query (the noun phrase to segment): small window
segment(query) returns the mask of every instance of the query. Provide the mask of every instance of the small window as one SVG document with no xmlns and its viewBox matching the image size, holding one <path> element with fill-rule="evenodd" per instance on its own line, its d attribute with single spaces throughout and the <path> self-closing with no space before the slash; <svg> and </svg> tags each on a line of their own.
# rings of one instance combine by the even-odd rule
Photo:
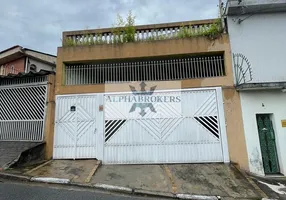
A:
<svg viewBox="0 0 286 200">
<path fill-rule="evenodd" d="M 11 65 L 10 68 L 10 73 L 14 73 L 15 72 L 15 68 L 14 65 Z"/>
<path fill-rule="evenodd" d="M 36 65 L 32 64 L 30 66 L 30 71 L 35 72 L 36 72 L 37 68 Z"/>
</svg>

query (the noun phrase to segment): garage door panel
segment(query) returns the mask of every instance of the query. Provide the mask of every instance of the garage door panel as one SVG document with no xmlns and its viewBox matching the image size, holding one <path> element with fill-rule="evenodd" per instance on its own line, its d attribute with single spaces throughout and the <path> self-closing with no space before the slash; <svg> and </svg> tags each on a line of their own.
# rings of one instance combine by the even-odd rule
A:
<svg viewBox="0 0 286 200">
<path fill-rule="evenodd" d="M 220 144 L 216 143 L 212 144 L 205 144 L 183 143 L 178 144 L 174 143 L 173 144 L 155 145 L 148 145 L 148 148 L 146 148 L 147 145 L 121 146 L 106 146 L 108 147 L 104 153 L 104 164 L 130 164 L 163 163 L 190 163 L 213 162 L 221 162 L 222 154 Z"/>
<path fill-rule="evenodd" d="M 97 101 L 99 97 L 96 95 L 76 95 L 64 96 L 59 95 L 56 99 L 56 120 L 54 144 L 54 150 L 53 159 L 60 159 L 67 158 L 65 159 L 96 158 L 98 155 L 98 151 L 97 144 L 101 142 L 98 138 L 98 134 L 102 134 L 102 132 L 98 132 L 97 128 L 98 105 Z"/>
<path fill-rule="evenodd" d="M 151 131 L 144 126 L 142 126 L 135 120 L 125 120 L 124 125 L 120 126 L 120 121 L 118 120 L 112 120 L 116 122 L 111 122 L 107 124 L 108 130 L 106 127 L 105 134 L 105 139 L 104 143 L 108 145 L 109 144 L 120 144 L 118 145 L 125 144 L 131 145 L 138 144 L 145 144 L 152 143 L 156 144 L 158 142 L 156 136 L 154 136 L 154 133 L 150 133 Z"/>
<path fill-rule="evenodd" d="M 195 91 L 182 92 L 181 97 L 181 105 L 182 115 L 187 117 L 191 117 L 191 116 L 203 114 L 212 115 L 217 115 L 217 105 L 216 94 L 216 90 L 212 89 L 209 90 Z"/>
<path fill-rule="evenodd" d="M 147 107 L 143 109 L 145 113 L 142 115 L 142 109 L 137 106 L 132 110 L 133 102 L 122 103 L 117 101 L 106 103 L 106 95 L 114 97 L 118 96 L 125 97 L 134 95 L 129 93 L 105 95 L 101 94 L 58 96 L 56 103 L 56 119 L 54 149 L 54 159 L 73 158 L 95 158 L 102 159 L 104 164 L 132 164 L 163 163 L 190 163 L 213 162 L 224 162 L 222 140 L 227 141 L 222 137 L 221 128 L 225 126 L 220 118 L 223 114 L 222 102 L 218 102 L 217 97 L 217 93 L 218 89 L 194 89 L 183 91 L 172 91 L 164 92 L 160 91 L 151 95 L 172 96 L 180 95 L 181 100 L 179 106 L 171 103 L 166 103 L 162 104 L 157 102 L 152 103 L 153 108 Z M 99 105 L 104 104 L 104 110 L 99 112 Z M 74 112 L 70 107 L 75 106 Z"/>
<path fill-rule="evenodd" d="M 134 117 L 134 114 L 128 115 L 126 106 L 131 107 L 132 103 L 125 104 L 118 102 L 110 110 L 106 109 L 105 120 L 112 116 L 113 109 L 119 109 L 114 113 L 125 113 L 123 117 L 116 120 L 124 120 L 124 126 L 113 135 L 111 140 L 104 145 L 104 163 L 122 164 L 149 163 L 177 163 L 200 162 L 222 162 L 223 160 L 218 114 L 218 106 L 216 89 L 203 90 L 199 90 L 182 91 L 181 93 L 175 92 L 170 92 L 166 93 L 158 92 L 162 95 L 174 96 L 179 94 L 181 99 L 180 106 L 172 104 L 163 104 L 156 102 L 152 104 L 156 111 L 152 113 L 152 109 L 145 108 L 146 115 Z M 132 112 L 140 112 L 140 106 Z M 121 107 L 125 108 L 121 111 Z"/>
<path fill-rule="evenodd" d="M 196 120 L 192 118 L 184 118 L 180 124 L 173 130 L 171 134 L 168 135 L 164 141 L 164 143 L 173 142 L 195 142 L 199 143 L 204 142 L 211 142 L 211 143 L 215 142 L 220 143 L 220 140 L 216 137 L 209 131 L 205 128 L 196 122 Z"/>
</svg>

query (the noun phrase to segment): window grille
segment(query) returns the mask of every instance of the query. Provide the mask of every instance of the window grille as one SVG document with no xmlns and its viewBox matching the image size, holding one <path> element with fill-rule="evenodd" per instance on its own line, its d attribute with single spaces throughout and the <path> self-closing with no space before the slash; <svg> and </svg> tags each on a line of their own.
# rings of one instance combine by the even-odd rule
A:
<svg viewBox="0 0 286 200">
<path fill-rule="evenodd" d="M 178 80 L 186 79 L 205 78 L 224 76 L 225 72 L 224 58 L 223 55 L 213 55 L 209 56 L 188 56 L 171 59 L 155 59 L 131 61 L 108 62 L 85 64 L 67 64 L 65 67 L 65 84 L 68 85 L 95 84 L 112 83 L 136 81 L 155 81 Z"/>
</svg>

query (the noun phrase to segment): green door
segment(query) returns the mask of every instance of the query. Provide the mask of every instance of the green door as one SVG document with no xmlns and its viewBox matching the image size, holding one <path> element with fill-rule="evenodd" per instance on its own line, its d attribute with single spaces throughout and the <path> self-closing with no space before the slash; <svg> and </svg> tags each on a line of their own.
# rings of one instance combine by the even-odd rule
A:
<svg viewBox="0 0 286 200">
<path fill-rule="evenodd" d="M 261 114 L 257 115 L 257 123 L 259 135 L 261 149 L 264 168 L 265 174 L 276 174 L 280 172 L 279 170 L 279 166 L 276 148 L 275 136 L 273 127 L 272 122 L 270 118 L 270 115 L 266 114 Z"/>
</svg>

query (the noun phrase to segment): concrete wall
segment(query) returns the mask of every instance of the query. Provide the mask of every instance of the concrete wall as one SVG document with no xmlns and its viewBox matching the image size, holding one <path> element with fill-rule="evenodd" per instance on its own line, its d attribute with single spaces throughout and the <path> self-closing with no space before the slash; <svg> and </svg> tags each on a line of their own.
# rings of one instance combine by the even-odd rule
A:
<svg viewBox="0 0 286 200">
<path fill-rule="evenodd" d="M 56 94 L 72 94 L 83 93 L 104 92 L 105 85 L 88 85 L 66 86 L 63 85 L 64 80 L 63 67 L 63 63 L 84 62 L 99 60 L 114 59 L 137 58 L 145 57 L 162 56 L 186 54 L 191 54 L 221 52 L 225 52 L 225 58 L 226 76 L 221 77 L 198 79 L 182 80 L 182 88 L 218 86 L 233 86 L 233 78 L 229 42 L 228 34 L 223 36 L 215 40 L 210 40 L 205 37 L 197 37 L 186 39 L 179 39 L 159 41 L 136 43 L 118 44 L 120 45 L 102 45 L 70 47 L 58 48 L 57 63 L 57 67 L 56 72 L 57 76 L 56 81 Z M 122 91 L 119 87 L 117 91 Z"/>
<path fill-rule="evenodd" d="M 275 135 L 279 162 L 281 173 L 285 175 L 286 173 L 286 128 L 281 127 L 281 120 L 286 119 L 286 108 L 285 104 L 286 100 L 286 93 L 282 93 L 281 91 L 255 91 L 249 92 L 243 91 L 245 92 L 240 92 L 242 108 L 243 123 L 244 125 L 246 142 L 248 154 L 249 164 L 249 168 L 251 172 L 261 175 L 264 175 L 264 171 L 263 166 L 261 152 L 256 120 L 256 114 L 273 114 L 272 119 Z"/>
<path fill-rule="evenodd" d="M 246 19 L 240 24 L 238 24 L 238 18 L 243 19 L 247 16 L 234 16 L 228 17 L 228 27 L 232 53 L 241 53 L 247 57 L 250 62 L 253 73 L 253 78 L 252 82 L 271 82 L 286 81 L 286 64 L 285 60 L 286 44 L 285 34 L 286 32 L 286 13 L 277 13 L 273 14 L 256 14 Z"/>
</svg>

